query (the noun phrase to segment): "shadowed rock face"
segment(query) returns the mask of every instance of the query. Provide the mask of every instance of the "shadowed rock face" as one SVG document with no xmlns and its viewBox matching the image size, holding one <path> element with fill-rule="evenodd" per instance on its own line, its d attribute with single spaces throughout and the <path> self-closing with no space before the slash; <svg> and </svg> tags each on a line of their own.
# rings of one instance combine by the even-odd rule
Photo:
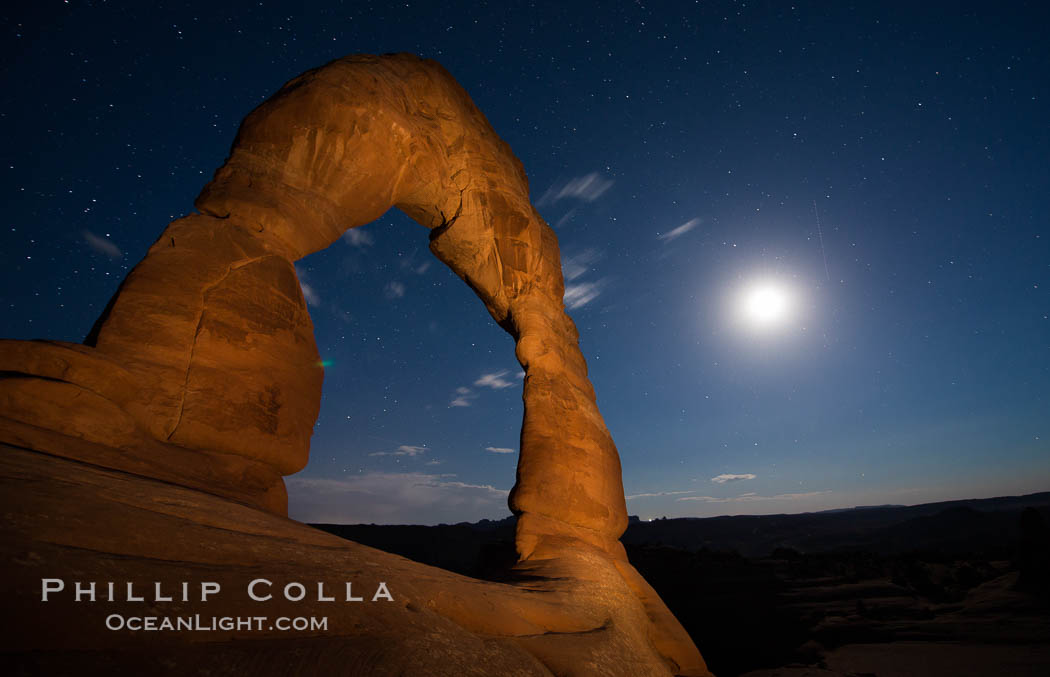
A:
<svg viewBox="0 0 1050 677">
<path fill-rule="evenodd" d="M 319 406 L 323 373 L 293 261 L 330 245 L 348 229 L 371 222 L 395 205 L 430 230 L 430 249 L 474 290 L 496 322 L 512 335 L 525 376 L 520 458 L 509 506 L 517 516 L 518 567 L 560 612 L 536 611 L 532 594 L 504 585 L 505 605 L 530 622 L 515 630 L 470 602 L 435 607 L 469 632 L 519 637 L 517 644 L 550 668 L 577 650 L 611 656 L 625 648 L 649 667 L 623 674 L 707 674 L 697 650 L 657 596 L 628 563 L 619 539 L 627 522 L 618 454 L 596 405 L 575 326 L 565 312 L 557 237 L 531 205 L 523 168 L 461 87 L 438 64 L 407 55 L 344 58 L 294 79 L 244 120 L 228 159 L 195 202 L 200 213 L 173 221 L 122 285 L 84 344 L 6 341 L 0 343 L 0 439 L 18 446 L 185 486 L 285 515 L 284 476 L 304 468 Z M 548 638 L 569 617 L 576 631 L 602 627 L 605 635 Z M 570 674 L 614 674 L 576 667 Z M 565 583 L 596 594 L 569 593 Z"/>
</svg>

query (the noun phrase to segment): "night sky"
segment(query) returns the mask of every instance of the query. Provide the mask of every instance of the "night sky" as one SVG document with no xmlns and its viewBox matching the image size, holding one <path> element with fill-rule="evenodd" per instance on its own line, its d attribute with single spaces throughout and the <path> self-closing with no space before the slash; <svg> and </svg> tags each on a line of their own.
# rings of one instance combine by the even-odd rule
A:
<svg viewBox="0 0 1050 677">
<path fill-rule="evenodd" d="M 535 204 L 561 240 L 569 312 L 577 324 L 602 413 L 621 453 L 629 513 L 645 517 L 787 512 L 1025 493 L 1050 489 L 1050 57 L 1043 3 L 573 3 L 108 3 L 45 1 L 9 5 L 3 12 L 0 112 L 4 220 L 0 242 L 3 337 L 81 341 L 123 278 L 170 221 L 192 211 L 193 198 L 225 158 L 243 116 L 299 72 L 351 53 L 411 52 L 438 60 L 456 77 L 524 164 Z M 465 284 L 427 251 L 427 231 L 395 210 L 297 265 L 326 367 L 324 397 L 307 469 L 288 479 L 291 516 L 308 521 L 437 523 L 503 517 L 516 463 L 522 410 L 520 370 L 512 343 Z M 745 317 L 746 297 L 757 284 L 783 295 L 782 315 L 764 324 Z"/>
</svg>

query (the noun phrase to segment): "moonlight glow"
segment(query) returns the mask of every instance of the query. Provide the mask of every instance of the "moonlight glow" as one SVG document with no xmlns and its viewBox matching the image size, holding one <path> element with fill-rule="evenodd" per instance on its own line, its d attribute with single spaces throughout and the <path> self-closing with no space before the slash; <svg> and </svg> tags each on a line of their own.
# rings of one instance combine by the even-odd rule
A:
<svg viewBox="0 0 1050 677">
<path fill-rule="evenodd" d="M 743 293 L 741 303 L 741 311 L 748 324 L 757 328 L 771 328 L 782 324 L 789 317 L 792 306 L 791 294 L 785 287 L 773 283 L 763 282 L 750 287 Z"/>
</svg>

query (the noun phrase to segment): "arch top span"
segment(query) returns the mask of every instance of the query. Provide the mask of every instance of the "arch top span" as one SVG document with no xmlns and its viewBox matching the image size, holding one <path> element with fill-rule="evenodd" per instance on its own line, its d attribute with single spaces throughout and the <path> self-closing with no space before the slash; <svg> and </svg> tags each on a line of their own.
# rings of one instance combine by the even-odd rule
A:
<svg viewBox="0 0 1050 677">
<path fill-rule="evenodd" d="M 502 194 L 507 208 L 527 218 L 532 216 L 527 179 L 522 165 L 451 75 L 439 63 L 404 53 L 384 56 L 356 55 L 337 60 L 292 79 L 243 121 L 228 158 L 194 203 L 202 213 L 224 218 L 233 213 L 253 222 L 296 259 L 328 247 L 348 229 L 373 221 L 395 205 L 432 230 L 453 221 L 466 208 L 484 209 L 487 195 Z"/>
</svg>

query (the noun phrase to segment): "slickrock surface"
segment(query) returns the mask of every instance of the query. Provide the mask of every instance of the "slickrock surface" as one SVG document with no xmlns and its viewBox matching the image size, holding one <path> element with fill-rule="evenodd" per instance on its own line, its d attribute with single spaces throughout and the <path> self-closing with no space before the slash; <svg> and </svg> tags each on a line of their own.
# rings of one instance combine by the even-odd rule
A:
<svg viewBox="0 0 1050 677">
<path fill-rule="evenodd" d="M 444 667 L 423 673 L 603 675 L 709 674 L 687 634 L 627 560 L 619 540 L 627 521 L 618 453 L 598 410 L 575 326 L 565 312 L 558 240 L 530 203 L 524 169 L 463 90 L 440 65 L 408 55 L 344 58 L 293 79 L 245 119 L 227 161 L 195 201 L 200 212 L 172 222 L 121 286 L 84 344 L 0 341 L 0 440 L 34 452 L 4 450 L 5 491 L 5 547 L 16 547 L 9 565 L 28 581 L 49 563 L 79 563 L 88 571 L 150 579 L 151 571 L 172 566 L 171 580 L 198 580 L 205 570 L 230 578 L 279 565 L 295 580 L 358 570 L 365 581 L 385 574 L 413 604 L 370 604 L 348 613 L 343 630 L 310 640 L 299 637 L 257 654 L 230 640 L 223 659 L 261 674 L 281 661 L 270 654 L 294 649 L 328 671 L 338 664 L 370 665 L 368 674 L 391 674 L 428 656 Z M 283 476 L 305 467 L 324 376 L 293 261 L 330 245 L 348 229 L 371 222 L 395 205 L 429 229 L 430 249 L 475 291 L 497 323 L 512 335 L 525 376 L 520 458 L 509 506 L 517 515 L 518 572 L 530 576 L 518 587 L 472 581 L 329 537 L 287 520 Z M 103 630 L 69 641 L 42 633 L 35 649 L 109 647 L 140 653 L 141 642 Z M 40 615 L 40 602 L 25 598 L 21 613 Z M 215 638 L 158 639 L 198 646 Z M 86 629 L 93 621 L 76 622 L 75 604 L 68 623 Z M 206 660 L 188 650 L 179 660 Z"/>
</svg>

